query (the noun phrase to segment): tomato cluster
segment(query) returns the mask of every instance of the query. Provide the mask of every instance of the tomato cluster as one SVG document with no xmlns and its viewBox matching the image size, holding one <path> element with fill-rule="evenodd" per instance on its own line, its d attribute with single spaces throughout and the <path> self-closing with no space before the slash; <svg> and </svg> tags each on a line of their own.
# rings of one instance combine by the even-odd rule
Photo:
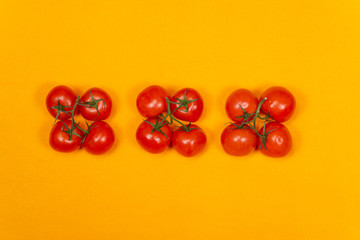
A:
<svg viewBox="0 0 360 240">
<path fill-rule="evenodd" d="M 114 132 L 110 125 L 102 120 L 104 120 L 108 118 L 111 112 L 112 105 L 112 101 L 108 93 L 99 88 L 92 88 L 85 92 L 81 97 L 76 95 L 73 90 L 66 86 L 57 86 L 48 93 L 46 100 L 46 105 L 49 112 L 55 119 L 55 123 L 51 130 L 49 140 L 51 147 L 57 151 L 64 152 L 71 152 L 83 147 L 89 153 L 97 155 L 107 152 L 112 146 L 115 139 Z M 79 113 L 87 120 L 92 121 L 91 125 L 86 122 L 87 130 L 84 129 L 76 122 L 74 116 Z"/>
<path fill-rule="evenodd" d="M 189 88 L 182 89 L 175 93 L 171 98 L 167 90 L 160 86 L 152 85 L 140 92 L 137 98 L 137 108 L 140 114 L 146 118 L 139 126 L 136 132 L 136 138 L 139 144 L 147 151 L 151 153 L 161 153 L 171 145 L 183 156 L 190 157 L 200 153 L 205 147 L 207 139 L 203 130 L 198 126 L 191 123 L 198 121 L 203 111 L 203 101 L 201 96 L 195 89 Z M 176 129 L 172 126 L 175 121 L 177 124 Z M 184 121 L 189 123 L 184 123 Z"/>
<path fill-rule="evenodd" d="M 221 142 L 225 153 L 236 156 L 244 156 L 257 149 L 267 156 L 274 157 L 284 157 L 290 152 L 292 145 L 292 138 L 286 126 L 281 123 L 290 119 L 294 111 L 296 103 L 293 94 L 283 87 L 271 87 L 262 94 L 259 99 L 250 91 L 246 89 L 238 89 L 228 96 L 225 107 L 227 115 L 232 121 L 223 131 L 221 135 Z M 146 118 L 138 127 L 136 133 L 136 138 L 141 147 L 151 153 L 161 153 L 172 145 L 177 152 L 186 157 L 195 156 L 204 150 L 207 140 L 205 132 L 197 125 L 193 124 L 201 117 L 203 110 L 203 100 L 200 94 L 195 89 L 189 88 L 182 89 L 170 96 L 167 90 L 160 86 L 152 85 L 141 91 L 137 97 L 137 108 L 140 114 Z M 56 120 L 51 130 L 49 141 L 52 148 L 61 152 L 71 152 L 81 148 L 92 154 L 102 154 L 108 151 L 113 145 L 115 139 L 114 132 L 110 125 L 103 121 L 107 119 L 111 113 L 112 101 L 108 93 L 99 88 L 92 88 L 85 92 L 81 97 L 76 95 L 68 86 L 57 86 L 48 93 L 46 100 L 46 105 L 49 112 Z M 87 130 L 74 120 L 77 113 L 93 123 L 86 122 Z"/>
<path fill-rule="evenodd" d="M 228 116 L 233 122 L 224 129 L 221 136 L 221 143 L 226 153 L 235 156 L 243 156 L 248 154 L 257 148 L 265 155 L 271 157 L 281 157 L 285 156 L 290 152 L 292 145 L 292 138 L 286 126 L 281 123 L 290 119 L 294 111 L 296 103 L 293 95 L 286 89 L 282 87 L 271 87 L 260 96 L 260 100 L 250 91 L 246 89 L 239 89 L 230 94 L 226 102 L 225 108 Z M 263 124 L 260 130 L 257 129 L 259 119 Z"/>
</svg>

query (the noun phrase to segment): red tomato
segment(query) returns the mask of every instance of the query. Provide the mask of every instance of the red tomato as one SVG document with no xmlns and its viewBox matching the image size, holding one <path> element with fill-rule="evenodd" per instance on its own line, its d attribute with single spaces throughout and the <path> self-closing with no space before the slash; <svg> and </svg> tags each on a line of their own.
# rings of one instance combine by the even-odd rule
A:
<svg viewBox="0 0 360 240">
<path fill-rule="evenodd" d="M 226 106 L 225 106 L 228 117 L 233 121 L 237 122 L 241 122 L 244 120 L 244 113 L 241 107 L 249 114 L 251 113 L 255 113 L 258 105 L 259 104 L 259 100 L 255 97 L 253 93 L 246 89 L 238 89 L 229 95 L 226 102 Z M 247 116 L 249 121 L 250 120 L 251 120 L 253 116 Z M 243 117 L 239 117 L 239 116 L 243 116 Z"/>
<path fill-rule="evenodd" d="M 46 105 L 49 112 L 52 116 L 60 120 L 65 120 L 71 118 L 71 113 L 67 114 L 63 111 L 71 111 L 73 108 L 75 104 L 77 97 L 75 94 L 69 87 L 60 85 L 62 86 L 57 86 L 50 91 L 47 96 L 46 101 Z M 76 108 L 75 113 L 77 113 L 77 109 Z"/>
<path fill-rule="evenodd" d="M 270 122 L 265 125 L 265 133 L 264 131 L 264 127 L 262 127 L 259 133 L 263 135 L 267 133 L 265 147 L 264 144 L 261 138 L 259 138 L 258 143 L 258 147 L 263 154 L 270 157 L 281 157 L 285 156 L 290 152 L 292 145 L 292 139 L 290 133 L 286 127 L 282 124 L 277 122 Z"/>
<path fill-rule="evenodd" d="M 262 104 L 261 108 L 264 113 L 269 113 L 274 120 L 279 122 L 283 122 L 289 120 L 292 115 L 294 111 L 296 103 L 294 96 L 286 89 L 282 87 L 272 87 L 268 89 L 261 95 L 260 101 L 261 100 L 266 97 L 268 99 Z"/>
<path fill-rule="evenodd" d="M 166 111 L 167 109 L 166 97 L 170 98 L 168 93 L 165 89 L 160 86 L 154 85 L 153 85 L 146 88 L 141 92 L 139 94 L 137 98 L 137 106 L 139 113 L 143 116 L 147 118 L 150 118 L 155 117 L 162 113 Z"/>
<path fill-rule="evenodd" d="M 182 155 L 186 157 L 191 157 L 201 152 L 204 148 L 206 144 L 207 139 L 205 134 L 201 128 L 200 128 L 196 125 L 191 125 L 186 127 L 186 131 L 184 128 L 180 128 L 177 130 L 173 132 L 172 139 L 172 146 Z"/>
<path fill-rule="evenodd" d="M 136 138 L 139 144 L 147 151 L 151 153 L 160 153 L 164 151 L 169 145 L 171 141 L 172 132 L 169 126 L 166 122 L 160 125 L 161 118 L 149 118 L 142 122 L 139 126 L 136 133 Z"/>
<path fill-rule="evenodd" d="M 255 132 L 249 126 L 245 125 L 246 128 L 240 129 L 236 127 L 240 125 L 240 123 L 234 123 L 235 125 L 231 124 L 226 127 L 223 131 L 221 137 L 221 141 L 223 148 L 228 155 L 238 156 L 242 156 L 247 155 L 253 151 L 256 147 L 257 141 L 257 136 Z"/>
<path fill-rule="evenodd" d="M 52 148 L 57 151 L 62 152 L 71 152 L 75 150 L 80 148 L 83 135 L 83 132 L 74 126 L 70 120 L 62 120 L 64 121 L 59 121 L 52 127 L 49 139 L 49 142 Z M 69 134 L 71 135 L 71 140 L 70 138 Z"/>
<path fill-rule="evenodd" d="M 171 102 L 173 102 L 170 106 L 171 111 L 173 114 L 173 116 L 181 120 L 191 122 L 196 122 L 200 117 L 202 113 L 203 109 L 203 102 L 202 98 L 198 92 L 194 89 L 188 88 L 184 88 L 179 91 L 172 97 Z M 173 104 L 173 103 L 177 103 L 178 104 Z"/>
<path fill-rule="evenodd" d="M 92 88 L 85 92 L 85 93 L 81 98 L 81 103 L 85 105 L 80 105 L 79 109 L 81 114 L 85 119 L 93 121 L 102 120 L 104 120 L 108 118 L 111 112 L 112 105 L 112 101 L 109 95 L 103 90 L 99 88 Z"/>
<path fill-rule="evenodd" d="M 113 130 L 110 125 L 103 121 L 96 121 L 91 124 L 89 133 L 85 138 L 83 145 L 83 148 L 88 152 L 92 154 L 97 155 L 103 154 L 109 150 L 110 150 L 113 145 L 115 138 Z"/>
</svg>

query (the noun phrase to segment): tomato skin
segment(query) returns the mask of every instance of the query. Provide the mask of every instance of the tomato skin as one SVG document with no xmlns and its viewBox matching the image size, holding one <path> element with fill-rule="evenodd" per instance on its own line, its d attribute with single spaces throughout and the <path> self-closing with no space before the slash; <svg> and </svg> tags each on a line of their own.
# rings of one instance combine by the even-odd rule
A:
<svg viewBox="0 0 360 240">
<path fill-rule="evenodd" d="M 283 87 L 272 87 L 268 89 L 261 95 L 260 100 L 266 97 L 267 99 L 260 108 L 265 113 L 269 113 L 275 121 L 282 122 L 289 120 L 293 113 L 296 105 L 295 99 L 292 93 Z"/>
<path fill-rule="evenodd" d="M 290 133 L 287 128 L 283 124 L 276 122 L 270 122 L 265 125 L 265 129 L 267 134 L 270 130 L 276 129 L 268 134 L 267 136 L 266 145 L 266 150 L 264 146 L 262 146 L 260 150 L 264 155 L 271 157 L 277 158 L 286 156 L 290 151 L 292 147 L 292 138 Z M 258 148 L 259 148 L 261 143 L 261 139 L 259 138 L 258 144 Z M 259 133 L 263 135 L 263 127 L 262 127 Z"/>
<path fill-rule="evenodd" d="M 255 113 L 258 105 L 259 104 L 259 100 L 255 97 L 253 93 L 246 89 L 238 89 L 231 93 L 227 99 L 225 107 L 228 117 L 233 121 L 237 122 L 241 122 L 245 119 L 243 118 L 237 118 L 237 116 L 243 116 L 244 114 L 243 109 L 242 111 L 241 107 L 248 113 Z M 252 118 L 248 119 L 251 120 Z"/>
<path fill-rule="evenodd" d="M 186 90 L 186 99 L 189 100 L 189 101 L 197 99 L 199 100 L 192 102 L 188 104 L 188 110 L 186 113 L 186 108 L 182 107 L 178 109 L 174 112 L 174 110 L 180 106 L 180 104 L 170 104 L 170 108 L 172 113 L 174 117 L 181 120 L 191 122 L 196 122 L 200 117 L 202 113 L 203 109 L 203 101 L 201 96 L 195 89 L 189 88 L 185 88 L 180 90 L 172 97 L 171 101 L 174 102 L 178 102 L 177 98 L 183 100 L 185 99 L 184 95 Z"/>
<path fill-rule="evenodd" d="M 168 92 L 162 87 L 157 85 L 153 85 L 146 88 L 142 91 L 139 94 L 137 98 L 137 108 L 140 114 L 146 118 L 150 118 L 155 117 L 166 111 L 167 109 L 166 96 L 169 100 L 170 98 Z"/>
<path fill-rule="evenodd" d="M 80 112 L 83 117 L 88 120 L 95 121 L 100 120 L 104 120 L 108 118 L 111 112 L 112 106 L 112 102 L 111 98 L 108 94 L 108 93 L 103 90 L 99 88 L 92 88 L 88 90 L 87 90 L 81 98 L 80 100 L 82 103 L 91 101 L 91 97 L 90 90 L 95 100 L 102 99 L 105 101 L 99 101 L 97 104 L 98 109 L 99 113 L 97 111 L 95 107 L 89 108 L 82 106 L 79 107 Z"/>
<path fill-rule="evenodd" d="M 72 135 L 72 137 L 70 141 L 68 133 L 63 132 L 62 129 L 66 131 L 67 129 L 64 124 L 66 124 L 70 129 L 71 127 L 71 120 L 64 120 L 62 121 L 58 121 L 52 128 L 50 133 L 49 142 L 52 148 L 57 151 L 62 152 L 71 152 L 76 150 L 80 148 L 82 138 L 79 137 L 75 135 Z M 83 132 L 77 128 L 73 131 L 82 137 L 83 136 Z"/>
<path fill-rule="evenodd" d="M 73 90 L 66 86 L 60 85 L 55 87 L 48 93 L 48 94 L 46 98 L 46 105 L 48 110 L 51 115 L 55 118 L 58 110 L 50 107 L 57 106 L 60 101 L 60 105 L 67 106 L 72 106 L 64 108 L 65 111 L 71 111 L 76 102 L 77 97 L 73 91 Z M 65 120 L 70 118 L 72 116 L 62 112 L 58 115 L 58 120 Z M 76 108 L 75 113 L 79 112 L 78 111 L 78 108 Z"/>
<path fill-rule="evenodd" d="M 92 123 L 91 128 L 89 133 L 85 138 L 85 140 L 83 144 L 83 148 L 88 152 L 92 154 L 97 155 L 103 154 L 110 150 L 113 145 L 115 138 L 114 132 L 110 125 L 103 121 L 96 121 Z"/>
<path fill-rule="evenodd" d="M 152 126 L 144 121 L 139 125 L 139 126 L 136 133 L 136 138 L 141 147 L 147 151 L 155 154 L 160 153 L 167 149 L 170 144 L 172 135 L 172 132 L 168 124 L 165 124 L 160 130 L 164 132 L 167 137 L 166 137 L 161 133 L 158 131 L 154 131 L 152 134 L 151 132 L 153 128 Z M 153 124 L 156 124 L 156 118 L 150 118 L 145 120 Z"/>
<path fill-rule="evenodd" d="M 221 137 L 221 141 L 223 148 L 227 154 L 234 156 L 243 156 L 247 155 L 253 151 L 256 147 L 257 141 L 257 136 L 253 129 L 241 129 L 235 128 L 235 126 L 231 124 L 230 123 L 223 131 Z M 236 125 L 240 125 L 238 122 Z"/>
<path fill-rule="evenodd" d="M 197 129 L 191 129 L 189 133 L 181 129 L 179 129 L 173 132 L 172 139 L 172 145 L 177 151 L 177 152 L 186 157 L 191 157 L 196 155 L 200 153 L 205 147 L 207 140 L 206 136 L 202 129 L 200 128 L 196 125 L 191 125 L 191 128 L 199 128 Z"/>
</svg>

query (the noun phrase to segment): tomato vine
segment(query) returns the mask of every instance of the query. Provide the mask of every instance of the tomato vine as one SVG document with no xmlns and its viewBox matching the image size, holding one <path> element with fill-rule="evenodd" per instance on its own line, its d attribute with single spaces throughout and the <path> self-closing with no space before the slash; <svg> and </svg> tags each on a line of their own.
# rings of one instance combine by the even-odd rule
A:
<svg viewBox="0 0 360 240">
<path fill-rule="evenodd" d="M 235 129 L 246 129 L 248 125 L 256 134 L 260 139 L 261 137 L 261 142 L 259 148 L 260 149 L 261 149 L 263 145 L 266 150 L 266 142 L 268 134 L 276 130 L 275 128 L 271 130 L 266 133 L 265 129 L 266 123 L 270 120 L 268 119 L 273 120 L 272 119 L 268 112 L 264 117 L 261 117 L 260 114 L 261 107 L 267 99 L 265 96 L 259 103 L 255 112 L 253 113 L 247 113 L 244 108 L 240 105 L 239 105 L 242 111 L 243 111 L 243 115 L 235 117 L 238 118 L 243 118 L 243 121 L 238 125 L 234 123 L 230 123 L 235 127 L 228 130 Z M 258 119 L 260 119 L 264 121 L 263 126 L 263 131 L 262 135 L 258 130 L 257 132 L 256 123 Z"/>
<path fill-rule="evenodd" d="M 83 106 L 87 108 L 94 108 L 96 109 L 98 114 L 99 114 L 98 105 L 97 107 L 98 102 L 103 101 L 104 105 L 104 109 L 105 107 L 105 103 L 103 99 L 95 99 L 92 93 L 90 89 L 91 101 L 87 102 L 81 102 L 80 99 L 80 95 L 77 96 L 75 103 L 71 110 L 65 110 L 65 108 L 69 108 L 72 106 L 69 106 L 61 105 L 59 100 L 57 106 L 52 106 L 51 108 L 55 109 L 58 111 L 55 119 L 54 125 L 56 123 L 59 115 L 62 112 L 68 115 L 71 119 L 71 125 L 70 129 L 63 121 L 64 125 L 60 130 L 68 134 L 69 138 L 69 140 L 71 140 L 73 135 L 75 135 L 81 138 L 81 142 L 83 143 L 86 137 L 90 132 L 92 128 L 92 124 L 89 125 L 87 121 L 85 121 L 85 122 L 87 126 L 87 130 L 83 129 L 79 124 L 81 123 L 76 123 L 75 118 L 76 111 L 78 106 Z M 83 137 L 82 137 L 78 134 L 74 132 L 76 128 L 83 132 L 84 133 Z M 63 128 L 66 127 L 66 129 Z"/>
<path fill-rule="evenodd" d="M 195 102 L 199 100 L 197 97 L 197 99 L 189 100 L 187 97 L 187 90 L 185 90 L 184 95 L 184 99 L 176 98 L 177 102 L 171 101 L 170 101 L 168 97 L 165 97 L 167 109 L 166 107 L 166 114 L 165 116 L 162 112 L 160 115 L 156 116 L 156 123 L 154 124 L 146 120 L 142 120 L 145 122 L 151 125 L 153 128 L 151 132 L 157 131 L 164 135 L 164 136 L 168 138 L 168 137 L 161 129 L 164 125 L 168 124 L 171 125 L 175 122 L 181 125 L 178 127 L 184 131 L 189 132 L 196 128 L 191 128 L 191 123 L 190 121 L 188 125 L 186 125 L 179 120 L 173 114 L 177 111 L 188 112 L 189 110 L 189 104 Z M 177 107 L 172 111 L 171 112 L 170 104 L 180 105 Z M 160 116 L 161 117 L 161 121 L 159 123 L 159 121 Z M 183 107 L 186 109 L 179 109 Z"/>
</svg>

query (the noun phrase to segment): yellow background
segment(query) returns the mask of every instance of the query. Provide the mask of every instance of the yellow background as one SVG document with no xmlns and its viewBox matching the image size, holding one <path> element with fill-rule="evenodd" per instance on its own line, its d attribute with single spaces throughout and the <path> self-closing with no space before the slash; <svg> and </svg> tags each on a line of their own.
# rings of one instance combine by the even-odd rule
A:
<svg viewBox="0 0 360 240">
<path fill-rule="evenodd" d="M 89 239 L 290 239 L 360 239 L 360 203 L 359 112 L 360 2 L 355 0 L 263 1 L 259 0 L 217 1 L 212 0 L 196 1 L 25 1 L 1 0 L 0 8 L 0 239 L 34 239 L 38 240 Z M 291 155 L 282 159 L 271 159 L 256 153 L 240 158 L 227 156 L 222 150 L 219 137 L 227 119 L 224 108 L 225 101 L 230 92 L 240 87 L 252 90 L 259 96 L 263 90 L 272 85 L 283 85 L 293 92 L 298 103 L 295 115 L 287 124 L 293 136 L 294 144 Z M 134 135 L 137 126 L 142 120 L 135 107 L 136 94 L 149 84 L 159 84 L 174 92 L 183 87 L 195 87 L 204 97 L 205 110 L 199 124 L 206 130 L 209 142 L 206 150 L 201 156 L 190 159 L 182 157 L 172 149 L 160 155 L 149 155 L 137 145 Z M 48 136 L 53 120 L 46 110 L 44 102 L 48 91 L 57 84 L 69 85 L 79 94 L 94 86 L 107 90 L 113 98 L 114 110 L 108 121 L 116 132 L 117 142 L 109 154 L 94 157 L 83 151 L 66 154 L 56 153 L 48 144 Z"/>
</svg>

